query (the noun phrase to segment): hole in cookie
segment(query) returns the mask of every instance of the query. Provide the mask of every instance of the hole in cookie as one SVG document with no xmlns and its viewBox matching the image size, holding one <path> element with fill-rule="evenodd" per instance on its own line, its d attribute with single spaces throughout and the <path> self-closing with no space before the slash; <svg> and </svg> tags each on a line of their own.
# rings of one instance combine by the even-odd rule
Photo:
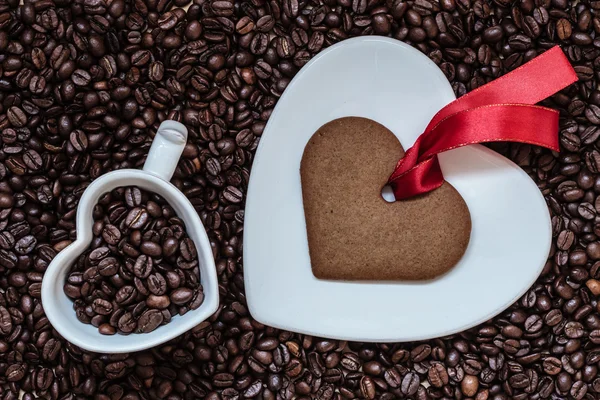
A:
<svg viewBox="0 0 600 400">
<path fill-rule="evenodd" d="M 392 203 L 396 201 L 393 191 L 393 190 L 390 185 L 385 185 L 382 189 L 381 194 L 382 198 L 387 202 Z"/>
</svg>

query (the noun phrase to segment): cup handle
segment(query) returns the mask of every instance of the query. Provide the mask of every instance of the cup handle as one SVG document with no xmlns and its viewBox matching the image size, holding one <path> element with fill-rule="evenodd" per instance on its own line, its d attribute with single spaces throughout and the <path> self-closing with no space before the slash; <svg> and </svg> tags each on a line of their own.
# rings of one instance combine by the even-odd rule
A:
<svg viewBox="0 0 600 400">
<path fill-rule="evenodd" d="M 169 120 L 165 120 L 160 125 L 154 138 L 144 165 L 143 170 L 166 181 L 170 181 L 180 158 L 187 141 L 188 132 L 185 126 L 177 121 Z"/>
</svg>

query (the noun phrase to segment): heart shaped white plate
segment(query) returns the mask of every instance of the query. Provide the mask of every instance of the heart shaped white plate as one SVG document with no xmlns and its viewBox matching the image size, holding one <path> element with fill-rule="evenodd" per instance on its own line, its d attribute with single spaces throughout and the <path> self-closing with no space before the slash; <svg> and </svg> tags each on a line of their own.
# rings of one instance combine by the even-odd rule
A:
<svg viewBox="0 0 600 400">
<path fill-rule="evenodd" d="M 362 37 L 344 41 L 325 50 L 309 62 L 294 78 L 279 101 L 263 133 L 251 174 L 246 209 L 244 241 L 244 266 L 246 294 L 250 311 L 254 318 L 267 325 L 318 336 L 361 341 L 410 341 L 442 336 L 469 328 L 494 316 L 518 299 L 533 283 L 544 266 L 551 245 L 551 226 L 546 204 L 536 185 L 523 170 L 507 159 L 482 146 L 474 145 L 450 151 L 439 156 L 445 179 L 459 191 L 469 208 L 472 220 L 471 241 L 460 263 L 447 274 L 435 280 L 422 282 L 350 282 L 317 280 L 311 272 L 300 179 L 300 163 L 305 145 L 318 128 L 331 120 L 346 116 L 366 117 L 383 124 L 398 137 L 405 149 L 409 148 L 436 112 L 456 97 L 443 74 L 433 62 L 413 48 L 393 39 L 378 37 Z M 358 165 L 369 160 L 356 160 Z"/>
</svg>

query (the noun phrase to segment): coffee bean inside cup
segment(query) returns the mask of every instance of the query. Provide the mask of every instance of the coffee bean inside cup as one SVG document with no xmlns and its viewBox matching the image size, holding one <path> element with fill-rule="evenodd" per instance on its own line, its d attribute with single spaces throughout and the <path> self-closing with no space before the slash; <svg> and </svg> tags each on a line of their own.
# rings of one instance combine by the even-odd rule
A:
<svg viewBox="0 0 600 400">
<path fill-rule="evenodd" d="M 196 246 L 186 232 L 184 223 L 164 199 L 158 195 L 132 186 L 117 188 L 102 196 L 93 211 L 93 239 L 88 249 L 80 255 L 68 274 L 64 287 L 65 294 L 73 300 L 73 306 L 79 321 L 97 327 L 99 332 L 106 335 L 140 333 L 148 333 L 169 322 L 172 318 L 198 308 L 205 298 L 200 280 L 198 257 Z"/>
</svg>

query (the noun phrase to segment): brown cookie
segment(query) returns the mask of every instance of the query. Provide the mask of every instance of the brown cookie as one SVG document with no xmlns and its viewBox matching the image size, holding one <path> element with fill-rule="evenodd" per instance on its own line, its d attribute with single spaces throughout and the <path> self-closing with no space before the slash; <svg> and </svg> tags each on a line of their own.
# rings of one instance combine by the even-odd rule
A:
<svg viewBox="0 0 600 400">
<path fill-rule="evenodd" d="M 369 119 L 354 117 L 346 117 L 326 123 L 314 134 L 305 148 L 301 164 L 301 181 L 312 271 L 317 278 L 344 280 L 422 280 L 434 278 L 447 272 L 460 260 L 469 243 L 471 224 L 469 210 L 459 193 L 447 181 L 438 189 L 417 198 L 389 203 L 382 198 L 381 191 L 397 162 L 404 154 L 403 148 L 393 133 L 383 126 Z"/>
</svg>

